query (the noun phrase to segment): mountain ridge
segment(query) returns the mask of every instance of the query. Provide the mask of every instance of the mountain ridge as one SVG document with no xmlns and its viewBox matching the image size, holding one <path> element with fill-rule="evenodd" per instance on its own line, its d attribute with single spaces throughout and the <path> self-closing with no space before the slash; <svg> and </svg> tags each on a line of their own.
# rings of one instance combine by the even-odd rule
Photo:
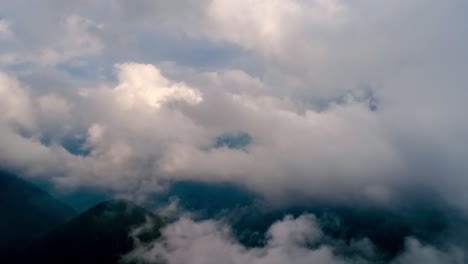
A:
<svg viewBox="0 0 468 264">
<path fill-rule="evenodd" d="M 0 171 L 0 212 L 3 212 L 0 218 L 0 248 L 0 260 L 4 256 L 17 251 L 27 246 L 27 244 L 72 219 L 76 214 L 74 209 L 61 202 L 50 195 L 33 184 L 11 173 L 4 171 Z"/>
<path fill-rule="evenodd" d="M 152 223 L 151 228 L 137 235 L 140 241 L 147 241 L 155 239 L 160 236 L 160 229 L 164 224 L 164 219 L 157 216 L 140 206 L 125 200 L 116 199 L 99 203 L 71 220 L 67 223 L 54 230 L 45 237 L 37 241 L 23 253 L 18 263 L 95 263 L 105 264 L 118 263 L 121 257 L 132 250 L 134 245 L 133 230 L 150 222 Z"/>
</svg>

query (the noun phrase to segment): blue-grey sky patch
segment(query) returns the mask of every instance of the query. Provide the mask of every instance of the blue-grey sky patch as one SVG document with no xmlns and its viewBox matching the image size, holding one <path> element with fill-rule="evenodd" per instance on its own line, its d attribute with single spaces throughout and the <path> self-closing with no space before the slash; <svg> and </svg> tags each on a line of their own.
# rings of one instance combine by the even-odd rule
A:
<svg viewBox="0 0 468 264">
<path fill-rule="evenodd" d="M 247 133 L 243 132 L 240 132 L 236 133 L 229 133 L 223 134 L 219 136 L 216 138 L 215 147 L 217 148 L 224 147 L 232 149 L 243 149 L 247 147 L 248 145 L 252 143 L 252 137 Z"/>
</svg>

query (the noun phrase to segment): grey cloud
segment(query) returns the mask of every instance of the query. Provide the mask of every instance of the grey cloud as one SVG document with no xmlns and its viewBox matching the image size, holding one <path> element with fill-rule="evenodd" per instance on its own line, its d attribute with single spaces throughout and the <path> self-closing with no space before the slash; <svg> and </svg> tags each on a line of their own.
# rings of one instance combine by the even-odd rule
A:
<svg viewBox="0 0 468 264">
<path fill-rule="evenodd" d="M 345 263 L 333 255 L 330 248 L 323 246 L 316 249 L 306 249 L 306 239 L 320 239 L 320 232 L 315 225 L 313 216 L 304 215 L 297 219 L 288 218 L 273 225 L 270 230 L 270 239 L 267 245 L 263 248 L 246 249 L 231 237 L 229 228 L 217 222 L 207 221 L 198 223 L 186 218 L 180 220 L 164 229 L 162 241 L 153 242 L 148 248 L 142 247 L 126 256 L 124 260 L 148 261 L 149 262 L 166 261 L 171 264 L 182 263 L 217 263 L 221 262 L 228 263 L 311 263 Z"/>
<path fill-rule="evenodd" d="M 463 253 L 459 248 L 453 247 L 446 249 L 439 249 L 430 245 L 423 245 L 418 240 L 408 237 L 406 249 L 397 257 L 389 261 L 384 261 L 368 239 L 364 239 L 343 244 L 336 241 L 331 244 L 326 243 L 322 236 L 322 232 L 314 216 L 309 214 L 304 214 L 296 218 L 289 216 L 272 224 L 267 232 L 267 240 L 264 246 L 260 247 L 247 248 L 236 240 L 231 233 L 230 228 L 221 222 L 210 220 L 197 222 L 185 217 L 165 227 L 162 232 L 162 238 L 147 244 L 138 242 L 138 247 L 123 258 L 123 262 L 150 263 L 157 263 L 162 261 L 169 264 L 186 263 L 246 263 L 250 264 L 259 263 L 267 264 L 280 263 L 358 263 L 362 264 L 379 263 L 404 264 L 409 263 L 464 263 L 465 257 Z M 353 255 L 343 255 L 336 252 L 350 249 Z"/>
<path fill-rule="evenodd" d="M 406 251 L 399 257 L 392 262 L 395 264 L 424 263 L 438 264 L 439 263 L 462 263 L 466 260 L 463 252 L 456 248 L 451 248 L 446 251 L 442 251 L 429 245 L 423 245 L 418 241 L 414 239 L 408 239 Z"/>
<path fill-rule="evenodd" d="M 10 27 L 10 22 L 4 19 L 1 19 L 0 17 L 0 40 L 2 41 L 9 40 L 13 38 L 13 34 Z"/>
<path fill-rule="evenodd" d="M 368 199 L 382 204 L 391 203 L 401 186 L 424 183 L 453 198 L 462 192 L 452 193 L 419 175 L 408 178 L 408 173 L 418 169 L 404 159 L 405 148 L 394 142 L 395 130 L 388 130 L 387 116 L 391 111 L 371 111 L 366 101 L 362 102 L 354 95 L 350 94 L 324 111 L 318 112 L 296 104 L 292 101 L 267 95 L 251 95 L 244 93 L 232 93 L 217 89 L 223 86 L 224 80 L 210 78 L 211 74 L 201 74 L 208 86 L 193 88 L 183 82 L 168 80 L 155 66 L 132 63 L 117 65 L 118 83 L 96 88 L 80 89 L 80 99 L 70 103 L 64 98 L 51 94 L 42 95 L 35 99 L 29 99 L 33 108 L 39 110 L 33 120 L 40 125 L 35 139 L 51 131 L 60 132 L 55 126 L 60 124 L 64 130 L 56 136 L 57 140 L 71 134 L 86 139 L 85 147 L 90 150 L 90 155 L 84 157 L 67 154 L 65 163 L 59 166 L 63 171 L 56 181 L 64 186 L 95 185 L 123 191 L 135 192 L 139 188 L 145 189 L 144 193 L 159 190 L 160 183 L 169 180 L 184 180 L 188 179 L 215 182 L 225 181 L 238 183 L 273 200 L 286 200 L 290 193 L 305 198 L 319 197 L 344 201 L 349 197 Z M 253 142 L 240 150 L 225 148 L 212 148 L 217 136 L 243 130 L 251 136 Z M 241 79 L 240 86 L 245 85 L 245 76 L 236 76 Z M 258 80 L 246 84 L 258 86 Z"/>
</svg>

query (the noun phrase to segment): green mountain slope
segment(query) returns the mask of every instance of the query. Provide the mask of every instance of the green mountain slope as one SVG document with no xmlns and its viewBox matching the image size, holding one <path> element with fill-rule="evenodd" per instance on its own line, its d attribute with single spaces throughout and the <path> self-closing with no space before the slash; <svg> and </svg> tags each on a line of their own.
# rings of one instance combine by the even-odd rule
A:
<svg viewBox="0 0 468 264">
<path fill-rule="evenodd" d="M 6 255 L 14 252 L 27 245 L 32 241 L 63 224 L 75 216 L 75 211 L 69 207 L 55 199 L 45 192 L 33 185 L 11 174 L 0 171 L 0 260 Z"/>
<path fill-rule="evenodd" d="M 138 236 L 142 241 L 156 238 L 160 236 L 159 230 L 163 224 L 163 220 L 145 209 L 129 202 L 121 200 L 113 200 L 99 204 L 75 218 L 36 243 L 24 254 L 21 262 L 26 263 L 98 263 L 102 264 L 111 263 L 117 263 L 122 255 L 130 251 L 133 247 L 133 239 L 129 234 L 136 228 L 142 226 L 149 221 L 153 224 L 151 228 Z"/>
</svg>

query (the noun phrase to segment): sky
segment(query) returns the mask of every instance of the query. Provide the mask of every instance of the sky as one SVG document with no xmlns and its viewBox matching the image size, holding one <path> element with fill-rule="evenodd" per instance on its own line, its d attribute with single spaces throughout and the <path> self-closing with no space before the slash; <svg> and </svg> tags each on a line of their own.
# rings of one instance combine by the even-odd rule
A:
<svg viewBox="0 0 468 264">
<path fill-rule="evenodd" d="M 100 1 L 22 0 L 12 1 L 0 0 L 0 168 L 14 172 L 34 181 L 41 181 L 64 194 L 84 189 L 143 202 L 154 194 L 166 192 L 174 182 L 193 181 L 209 184 L 232 184 L 255 195 L 270 207 L 285 208 L 315 201 L 353 207 L 400 208 L 427 193 L 441 204 L 445 212 L 456 212 L 460 219 L 468 219 L 468 147 L 468 124 L 465 111 L 468 77 L 468 2 L 460 0 L 441 1 L 303 0 L 104 0 Z M 206 248 L 195 248 L 180 236 L 178 225 L 194 233 L 189 239 L 216 241 L 223 249 L 216 252 L 219 256 L 197 253 L 208 258 L 190 263 L 214 263 L 224 256 L 231 256 L 234 263 L 284 263 L 279 255 L 302 264 L 318 257 L 317 263 L 343 263 L 328 246 L 303 247 L 321 241 L 321 231 L 312 214 L 280 219 L 268 229 L 269 238 L 264 248 L 245 248 L 226 231 L 225 224 L 212 219 L 200 222 L 184 217 L 165 232 L 175 249 L 171 251 L 156 243 L 152 251 L 139 255 L 149 257 L 162 253 L 170 263 L 187 263 L 187 252 L 206 252 Z M 425 263 L 462 263 L 463 250 L 449 240 L 444 250 L 408 237 L 406 250 L 395 263 L 417 263 L 416 259 L 426 257 Z M 294 233 L 303 225 L 308 227 L 297 237 Z M 443 216 L 450 223 L 453 213 Z"/>
</svg>

